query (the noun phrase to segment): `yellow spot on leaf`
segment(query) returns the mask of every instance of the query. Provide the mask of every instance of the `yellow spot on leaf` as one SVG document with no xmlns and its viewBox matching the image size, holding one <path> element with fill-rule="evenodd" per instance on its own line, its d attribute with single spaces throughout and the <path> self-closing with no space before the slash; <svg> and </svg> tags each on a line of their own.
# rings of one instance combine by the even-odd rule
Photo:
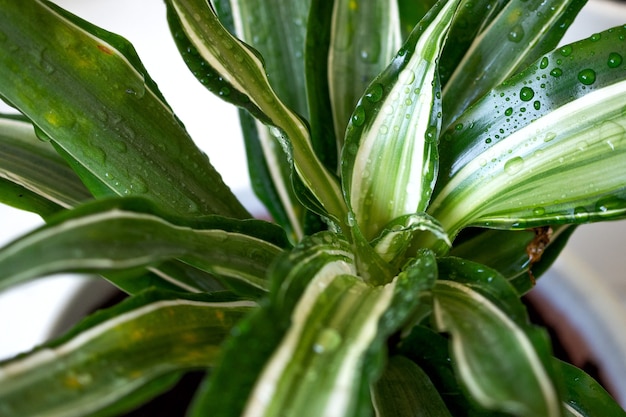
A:
<svg viewBox="0 0 626 417">
<path fill-rule="evenodd" d="M 351 0 L 349 3 L 349 10 L 352 11 L 356 11 L 358 8 L 358 4 L 356 0 Z"/>
</svg>

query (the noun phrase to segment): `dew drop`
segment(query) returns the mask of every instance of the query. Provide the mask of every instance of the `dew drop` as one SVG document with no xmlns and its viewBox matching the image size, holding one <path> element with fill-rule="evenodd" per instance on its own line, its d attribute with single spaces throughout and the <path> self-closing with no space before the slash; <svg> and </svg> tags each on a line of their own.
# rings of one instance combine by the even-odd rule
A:
<svg viewBox="0 0 626 417">
<path fill-rule="evenodd" d="M 148 185 L 144 178 L 140 176 L 136 176 L 132 178 L 130 186 L 131 190 L 136 193 L 144 193 L 148 192 Z"/>
<path fill-rule="evenodd" d="M 327 328 L 322 330 L 316 340 L 313 346 L 314 352 L 318 354 L 330 353 L 337 349 L 340 345 L 342 341 L 341 335 L 335 329 Z"/>
<path fill-rule="evenodd" d="M 415 80 L 415 72 L 409 69 L 405 69 L 400 72 L 399 77 L 399 81 L 405 84 L 412 84 Z"/>
<path fill-rule="evenodd" d="M 221 96 L 229 96 L 230 94 L 230 90 L 228 87 L 224 86 L 223 87 L 222 86 L 218 92 L 218 95 Z"/>
<path fill-rule="evenodd" d="M 555 68 L 550 71 L 550 75 L 554 77 L 558 77 L 562 76 L 563 72 L 560 68 Z"/>
<path fill-rule="evenodd" d="M 522 26 L 518 24 L 514 26 L 508 34 L 507 36 L 508 40 L 512 42 L 519 43 L 523 38 L 525 34 L 525 33 Z"/>
<path fill-rule="evenodd" d="M 556 133 L 552 132 L 547 132 L 544 138 L 544 142 L 549 142 L 556 138 Z"/>
<path fill-rule="evenodd" d="M 596 80 L 596 74 L 594 70 L 590 69 L 585 69 L 581 71 L 580 71 L 578 75 L 578 79 L 582 84 L 587 85 L 592 85 Z"/>
<path fill-rule="evenodd" d="M 102 166 L 106 160 L 106 154 L 105 150 L 100 147 L 96 146 L 90 146 L 84 148 L 83 152 L 86 157 L 92 159 L 96 163 Z"/>
<path fill-rule="evenodd" d="M 574 208 L 574 215 L 577 220 L 587 220 L 589 217 L 589 212 L 583 207 L 579 207 L 581 206 Z"/>
<path fill-rule="evenodd" d="M 613 52 L 609 54 L 609 56 L 607 64 L 610 68 L 616 68 L 620 66 L 623 60 L 621 55 L 617 53 Z"/>
<path fill-rule="evenodd" d="M 505 172 L 509 175 L 513 175 L 519 172 L 520 172 L 523 167 L 524 163 L 524 161 L 522 157 L 517 156 L 510 159 L 505 163 L 504 168 Z"/>
<path fill-rule="evenodd" d="M 376 83 L 369 88 L 365 95 L 366 99 L 371 102 L 374 103 L 380 101 L 383 95 L 383 87 L 380 83 Z"/>
<path fill-rule="evenodd" d="M 520 91 L 520 99 L 523 101 L 530 101 L 534 96 L 534 92 L 530 87 L 524 86 Z"/>
<path fill-rule="evenodd" d="M 534 101 L 533 104 L 534 109 L 536 110 L 540 110 L 541 106 L 541 105 L 540 101 Z"/>
<path fill-rule="evenodd" d="M 513 112 L 513 108 L 511 107 L 510 107 L 506 109 L 504 114 L 507 116 L 511 116 Z"/>
<path fill-rule="evenodd" d="M 547 57 L 543 57 L 541 61 L 540 62 L 540 69 L 544 69 L 549 65 L 549 61 Z"/>
<path fill-rule="evenodd" d="M 435 126 L 430 126 L 427 130 L 426 129 L 425 138 L 427 142 L 434 142 L 437 136 L 437 129 Z"/>
<path fill-rule="evenodd" d="M 592 35 L 591 35 L 590 39 L 592 42 L 596 42 L 600 40 L 602 36 L 600 33 L 596 33 Z"/>
<path fill-rule="evenodd" d="M 562 56 L 566 57 L 572 54 L 573 49 L 571 45 L 565 45 L 567 46 L 563 46 L 559 51 L 560 52 Z"/>
<path fill-rule="evenodd" d="M 361 126 L 364 124 L 365 120 L 365 112 L 364 108 L 360 105 L 358 105 L 355 109 L 355 110 L 351 118 L 353 126 Z"/>
<path fill-rule="evenodd" d="M 533 214 L 536 216 L 541 216 L 545 214 L 545 208 L 541 207 L 537 207 L 533 209 Z"/>
<path fill-rule="evenodd" d="M 456 130 L 459 131 L 463 129 L 463 125 L 462 123 L 458 123 L 455 127 Z"/>
</svg>

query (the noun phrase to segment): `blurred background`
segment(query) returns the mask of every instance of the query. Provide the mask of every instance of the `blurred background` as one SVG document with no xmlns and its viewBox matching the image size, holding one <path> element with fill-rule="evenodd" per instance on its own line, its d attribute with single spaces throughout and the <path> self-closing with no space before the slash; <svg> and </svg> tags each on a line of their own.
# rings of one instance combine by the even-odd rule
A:
<svg viewBox="0 0 626 417">
<path fill-rule="evenodd" d="M 253 213 L 263 213 L 263 208 L 251 193 L 244 156 L 244 151 L 235 110 L 201 87 L 182 62 L 168 33 L 163 1 L 154 0 L 55 0 L 57 4 L 101 27 L 124 36 L 132 42 L 144 64 L 168 101 L 191 135 L 206 153 L 227 183 Z M 609 365 L 606 377 L 624 407 L 626 403 L 626 272 L 626 221 L 580 226 L 568 246 L 547 276 L 541 279 L 536 289 L 537 299 L 554 306 L 555 321 L 566 315 L 574 326 L 586 328 L 582 331 L 592 341 L 589 348 L 601 362 L 616 358 L 622 359 L 617 367 Z M 47 338 L 63 307 L 86 283 L 89 278 L 63 275 L 48 278 L 24 285 L 0 294 L 0 359 L 28 349 Z M 606 0 L 590 0 L 566 36 L 565 44 L 611 27 L 626 23 L 626 6 Z M 41 224 L 42 220 L 32 214 L 0 206 L 0 245 Z M 90 294 L 108 290 L 101 285 L 93 289 Z"/>
</svg>

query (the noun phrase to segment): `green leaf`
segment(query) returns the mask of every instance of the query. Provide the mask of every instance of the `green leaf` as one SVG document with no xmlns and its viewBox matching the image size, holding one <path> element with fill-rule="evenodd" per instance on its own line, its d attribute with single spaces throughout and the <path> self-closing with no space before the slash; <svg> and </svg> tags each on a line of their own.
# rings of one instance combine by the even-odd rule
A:
<svg viewBox="0 0 626 417">
<path fill-rule="evenodd" d="M 156 266 L 163 261 L 177 259 L 221 277 L 225 284 L 247 287 L 254 293 L 266 290 L 266 270 L 275 257 L 281 253 L 286 242 L 280 229 L 268 223 L 254 220 L 242 221 L 223 218 L 217 216 L 187 219 L 168 216 L 141 200 L 131 199 L 97 201 L 68 212 L 61 213 L 50 220 L 48 224 L 4 247 L 0 252 L 0 268 L 3 274 L 1 288 L 40 276 L 58 272 L 75 271 L 103 272 L 110 271 L 122 271 L 134 268 Z M 181 283 L 182 288 L 189 287 Z"/>
<path fill-rule="evenodd" d="M 222 300 L 215 296 L 190 297 L 159 292 L 149 292 L 128 300 L 110 309 L 99 312 L 82 322 L 66 336 L 31 352 L 0 364 L 0 414 L 7 417 L 56 416 L 112 415 L 108 408 L 118 412 L 132 407 L 167 388 L 171 383 L 170 373 L 177 371 L 204 368 L 215 365 L 222 341 L 236 323 L 256 305 L 249 301 Z M 157 384 L 149 384 L 156 380 Z"/>
<path fill-rule="evenodd" d="M 510 417 L 510 414 L 504 414 L 485 410 L 481 408 L 467 397 L 452 367 L 452 360 L 449 353 L 449 340 L 443 335 L 435 333 L 432 329 L 419 325 L 413 327 L 410 333 L 401 342 L 398 347 L 398 354 L 406 357 L 417 364 L 425 373 L 438 391 L 453 416 L 488 417 Z"/>
<path fill-rule="evenodd" d="M 354 259 L 348 243 L 333 233 L 324 232 L 307 238 L 293 251 L 284 255 L 276 264 L 271 274 L 273 282 L 269 302 L 261 307 L 267 317 L 283 318 L 278 322 L 265 322 L 262 326 L 286 329 L 275 349 L 249 352 L 255 359 L 246 359 L 247 369 L 237 366 L 238 372 L 246 376 L 246 391 L 250 384 L 249 374 L 260 372 L 249 393 L 239 388 L 230 368 L 216 370 L 215 377 L 194 415 L 287 415 L 305 416 L 336 415 L 351 416 L 369 407 L 368 386 L 380 372 L 386 339 L 409 318 L 422 294 L 432 286 L 436 278 L 436 262 L 431 252 L 421 252 L 419 258 L 389 284 L 384 286 L 372 286 L 365 283 L 358 277 Z M 240 351 L 233 348 L 224 363 L 233 363 Z M 259 330 L 246 326 L 246 334 L 262 334 Z M 238 344 L 241 349 L 244 342 L 251 343 L 250 338 L 242 337 Z M 224 393 L 232 390 L 233 392 L 225 402 Z M 245 405 L 240 399 L 244 396 L 249 398 Z M 276 330 L 271 330 L 272 337 L 276 336 Z"/>
<path fill-rule="evenodd" d="M 626 56 L 626 44 L 620 40 L 626 29 L 619 27 L 595 35 L 589 39 L 563 47 L 543 57 L 527 70 L 496 88 L 465 113 L 456 126 L 445 133 L 440 144 L 440 174 L 434 198 L 427 212 L 440 221 L 452 237 L 466 226 L 482 226 L 508 229 L 533 227 L 551 224 L 578 223 L 624 217 L 626 202 L 626 171 L 614 168 L 624 166 L 626 116 L 622 110 L 626 83 L 622 56 Z M 571 178 L 585 178 L 572 182 Z"/>
<path fill-rule="evenodd" d="M 335 133 L 331 100 L 329 90 L 329 68 L 328 63 L 331 38 L 332 17 L 334 6 L 334 0 L 311 0 L 307 29 L 305 51 L 305 66 L 307 94 L 309 110 L 309 117 L 312 145 L 315 152 L 326 167 L 332 172 L 338 172 L 341 149 Z M 344 130 L 340 133 L 343 140 Z"/>
<path fill-rule="evenodd" d="M 565 380 L 565 391 L 564 395 L 565 409 L 568 416 L 577 417 L 608 416 L 617 417 L 622 416 L 626 416 L 626 411 L 607 393 L 605 389 L 592 378 L 583 371 L 572 365 L 555 359 L 559 366 Z"/>
<path fill-rule="evenodd" d="M 402 356 L 391 356 L 382 376 L 372 387 L 372 395 L 377 417 L 396 417 L 400 416 L 407 417 L 451 417 L 450 411 L 446 407 L 437 390 L 433 385 L 428 376 L 420 367 L 410 360 Z"/>
<path fill-rule="evenodd" d="M 451 334 L 451 350 L 456 371 L 464 386 L 474 400 L 484 408 L 511 413 L 517 416 L 562 416 L 559 394 L 554 384 L 547 336 L 537 328 L 532 328 L 528 324 L 524 309 L 514 289 L 496 272 L 477 264 L 448 258 L 439 263 L 440 277 L 433 289 L 434 303 L 433 318 L 438 330 Z"/>
<path fill-rule="evenodd" d="M 417 213 L 399 217 L 386 225 L 381 235 L 372 241 L 372 245 L 376 253 L 381 256 L 383 260 L 399 268 L 406 259 L 406 253 L 410 246 L 416 234 L 423 232 L 427 232 L 431 233 L 438 239 L 444 243 L 448 248 L 452 246 L 451 242 L 440 224 L 433 218 L 424 213 Z"/>
<path fill-rule="evenodd" d="M 196 215 L 217 214 L 238 218 L 250 216 L 222 181 L 205 156 L 194 144 L 147 74 L 132 47 L 126 40 L 96 27 L 47 2 L 34 1 L 19 4 L 14 1 L 2 0 L 0 6 L 3 11 L 0 22 L 5 40 L 0 45 L 0 94 L 23 113 L 48 137 L 88 171 L 118 195 L 141 195 L 159 203 L 173 212 Z"/>
<path fill-rule="evenodd" d="M 575 229 L 575 225 L 554 226 L 548 244 L 537 248 L 535 240 L 537 235 L 535 230 L 519 230 L 509 231 L 489 229 L 466 229 L 461 235 L 449 253 L 450 256 L 457 257 L 482 264 L 496 270 L 512 284 L 520 295 L 524 294 L 532 288 L 534 283 L 529 273 L 537 280 L 556 258 Z M 532 263 L 528 252 L 534 247 L 543 252 L 539 255 L 540 259 Z"/>
<path fill-rule="evenodd" d="M 63 159 L 57 154 L 50 144 L 41 141 L 36 136 L 31 123 L 18 116 L 0 115 L 0 178 L 6 180 L 59 207 L 70 208 L 93 197 Z M 39 212 L 37 208 L 31 211 Z"/>
<path fill-rule="evenodd" d="M 402 39 L 407 39 L 414 27 L 426 14 L 435 4 L 437 0 L 425 0 L 417 2 L 413 0 L 397 0 L 400 20 L 400 26 Z"/>
<path fill-rule="evenodd" d="M 338 140 L 338 147 L 342 147 L 346 128 L 356 105 L 370 83 L 391 61 L 401 45 L 400 26 L 400 19 L 396 0 L 374 1 L 334 0 L 330 33 L 330 43 L 328 53 L 328 80 L 330 100 L 332 106 L 335 135 Z"/>
<path fill-rule="evenodd" d="M 437 70 L 437 63 L 458 3 L 451 1 L 434 8 L 415 29 L 396 57 L 382 74 L 375 79 L 359 102 L 350 121 L 346 135 L 346 142 L 342 158 L 342 175 L 345 198 L 365 238 L 370 240 L 379 234 L 384 226 L 397 217 L 426 209 L 433 188 L 437 169 L 437 142 L 441 108 Z"/>
<path fill-rule="evenodd" d="M 587 1 L 585 0 L 511 0 L 506 5 L 473 42 L 469 49 L 448 80 L 442 92 L 446 110 L 444 123 L 446 127 L 451 123 L 466 109 L 480 97 L 521 69 L 534 61 L 543 54 L 556 47 L 572 19 Z"/>
<path fill-rule="evenodd" d="M 35 213 L 45 218 L 64 209 L 63 208 L 38 194 L 27 189 L 10 181 L 0 177 L 0 203 L 5 204 L 18 209 Z"/>
<path fill-rule="evenodd" d="M 345 222 L 347 212 L 338 183 L 334 175 L 325 169 L 313 150 L 308 128 L 301 118 L 281 101 L 271 87 L 261 59 L 253 49 L 230 34 L 219 21 L 212 7 L 205 0 L 168 0 L 168 17 L 172 32 L 185 61 L 197 78 L 210 89 L 221 95 L 225 99 L 245 108 L 261 121 L 271 127 L 271 132 L 292 160 L 297 174 L 323 207 L 326 215 L 341 225 Z"/>
<path fill-rule="evenodd" d="M 280 99 L 298 114 L 307 115 L 308 111 L 305 91 L 304 68 L 304 54 L 306 23 L 310 0 L 303 0 L 286 2 L 278 0 L 263 1 L 255 0 L 232 0 L 232 15 L 236 31 L 242 40 L 261 53 L 270 84 Z M 292 165 L 286 153 L 268 127 L 260 122 L 253 122 L 244 112 L 240 112 L 245 140 L 247 145 L 251 180 L 259 196 L 279 223 L 290 230 L 295 242 L 303 237 L 303 226 L 305 211 L 296 196 L 291 183 Z"/>
</svg>

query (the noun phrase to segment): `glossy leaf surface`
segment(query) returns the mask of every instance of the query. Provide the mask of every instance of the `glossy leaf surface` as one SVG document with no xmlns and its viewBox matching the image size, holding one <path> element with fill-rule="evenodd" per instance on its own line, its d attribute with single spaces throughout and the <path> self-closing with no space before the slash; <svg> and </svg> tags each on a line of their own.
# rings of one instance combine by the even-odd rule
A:
<svg viewBox="0 0 626 417">
<path fill-rule="evenodd" d="M 372 2 L 356 2 L 352 0 L 334 0 L 328 55 L 328 77 L 329 93 L 332 106 L 335 134 L 338 141 L 337 146 L 342 147 L 346 127 L 358 101 L 363 95 L 370 82 L 389 64 L 401 45 L 400 18 L 396 0 L 384 0 Z"/>
<path fill-rule="evenodd" d="M 1 44 L 0 83 L 4 98 L 24 113 L 41 131 L 87 171 L 117 195 L 140 195 L 157 202 L 172 211 L 192 215 L 218 214 L 238 218 L 250 216 L 222 181 L 205 156 L 195 145 L 171 110 L 146 72 L 133 49 L 126 40 L 96 27 L 48 3 L 33 1 L 22 3 L 5 0 L 0 3 L 3 12 L 0 18 L 0 29 L 6 38 Z"/>
<path fill-rule="evenodd" d="M 564 376 L 565 384 L 564 402 L 567 416 L 577 417 L 606 416 L 616 416 L 614 417 L 626 416 L 626 412 L 606 391 L 601 385 L 583 371 L 574 366 L 564 362 L 557 361 L 561 372 Z"/>
<path fill-rule="evenodd" d="M 620 27 L 603 32 L 583 41 L 563 47 L 541 58 L 527 70 L 496 88 L 474 106 L 445 133 L 441 142 L 440 176 L 434 198 L 428 212 L 440 221 L 453 237 L 462 228 L 470 225 L 503 228 L 527 228 L 549 224 L 578 223 L 623 217 L 626 205 L 626 171 L 620 168 L 625 164 L 625 153 L 623 99 L 626 85 L 622 56 L 626 56 L 626 42 L 622 41 L 626 29 Z M 571 181 L 578 177 L 585 181 Z"/>
<path fill-rule="evenodd" d="M 31 124 L 18 116 L 0 116 L 0 177 L 24 188 L 61 207 L 67 208 L 72 207 L 83 201 L 91 199 L 91 195 L 68 165 L 54 150 L 51 145 L 38 139 Z"/>
<path fill-rule="evenodd" d="M 12 360 L 0 364 L 0 413 L 5 417 L 52 416 L 83 416 L 98 412 L 102 415 L 113 415 L 102 410 L 112 408 L 118 411 L 131 407 L 148 396 L 154 395 L 166 388 L 171 382 L 161 379 L 174 371 L 203 368 L 214 365 L 222 342 L 231 328 L 256 305 L 247 301 L 228 301 L 206 295 L 194 298 L 156 292 L 150 292 L 129 300 L 109 310 L 105 310 L 82 322 L 65 337 Z M 159 384 L 149 385 L 155 379 Z"/>
<path fill-rule="evenodd" d="M 270 302 L 264 308 L 274 312 L 273 317 L 287 317 L 284 335 L 269 359 L 258 357 L 255 361 L 268 360 L 253 387 L 242 415 L 251 416 L 288 414 L 306 416 L 335 415 L 350 416 L 370 407 L 366 393 L 371 378 L 378 372 L 381 354 L 386 338 L 399 327 L 415 308 L 415 303 L 420 294 L 431 286 L 435 279 L 435 260 L 431 253 L 425 253 L 390 284 L 383 286 L 370 286 L 358 278 L 353 257 L 346 242 L 329 233 L 320 233 L 304 240 L 301 246 L 280 260 L 272 273 L 273 280 Z M 227 415 L 237 409 L 235 404 L 215 400 L 223 394 L 223 384 L 215 380 L 214 390 L 202 401 L 204 414 Z M 221 376 L 227 382 L 230 377 L 224 372 Z"/>
<path fill-rule="evenodd" d="M 231 2 L 232 15 L 236 32 L 241 39 L 261 53 L 270 84 L 277 95 L 284 103 L 300 115 L 306 116 L 308 112 L 307 97 L 305 93 L 304 62 L 305 32 L 310 0 L 286 1 L 235 0 Z M 242 120 L 244 137 L 247 144 L 250 174 L 256 192 L 278 222 L 290 231 L 295 241 L 302 239 L 305 210 L 297 199 L 291 183 L 292 165 L 286 152 L 272 133 L 269 127 L 240 111 L 240 117 L 251 120 Z"/>
<path fill-rule="evenodd" d="M 451 417 L 450 411 L 446 407 L 438 392 L 424 371 L 420 369 L 418 365 L 403 356 L 392 356 L 389 360 L 384 372 L 380 379 L 374 385 L 372 391 L 374 405 L 377 417 L 395 417 L 399 416 L 428 417 Z"/>
<path fill-rule="evenodd" d="M 496 272 L 480 265 L 454 258 L 447 258 L 439 262 L 440 278 L 433 289 L 434 304 L 433 315 L 437 330 L 451 333 L 451 351 L 456 372 L 473 399 L 485 408 L 510 413 L 519 416 L 562 416 L 560 399 L 553 380 L 554 376 L 551 368 L 549 346 L 545 335 L 528 324 L 524 308 L 512 287 Z"/>
<path fill-rule="evenodd" d="M 196 77 L 211 90 L 217 93 L 222 92 L 221 97 L 237 105 L 245 108 L 261 121 L 271 127 L 271 131 L 292 160 L 296 171 L 301 179 L 325 210 L 324 214 L 329 216 L 339 223 L 345 221 L 346 210 L 336 178 L 325 169 L 313 150 L 308 128 L 299 116 L 281 101 L 271 87 L 262 62 L 256 52 L 229 33 L 219 21 L 212 7 L 204 0 L 172 0 L 167 2 L 169 9 L 169 22 L 184 59 Z"/>
<path fill-rule="evenodd" d="M 279 245 L 284 244 L 284 236 L 268 223 L 252 220 L 244 222 L 215 217 L 186 220 L 174 217 L 167 220 L 157 214 L 145 202 L 136 200 L 120 200 L 116 201 L 100 201 L 57 216 L 46 225 L 6 246 L 0 253 L 0 268 L 3 272 L 2 288 L 40 276 L 59 272 L 76 271 L 104 272 L 151 266 L 157 266 L 161 262 L 173 259 L 181 259 L 190 264 L 229 280 L 239 281 L 260 291 L 266 289 L 265 275 L 267 267 L 282 250 Z M 262 239 L 263 234 L 271 239 L 278 238 L 273 242 Z"/>
<path fill-rule="evenodd" d="M 464 110 L 484 94 L 520 70 L 522 65 L 530 63 L 556 46 L 571 22 L 571 16 L 576 14 L 587 0 L 530 0 L 511 0 L 493 19 L 474 41 L 448 80 L 443 91 L 443 99 L 446 104 L 446 127 Z M 504 61 L 508 65 L 501 65 Z"/>
<path fill-rule="evenodd" d="M 346 135 L 346 142 L 342 158 L 342 178 L 345 197 L 365 238 L 370 240 L 380 233 L 383 226 L 399 216 L 425 210 L 431 195 L 437 170 L 437 148 L 436 144 L 440 122 L 441 105 L 436 62 L 440 55 L 458 2 L 452 1 L 435 8 L 413 32 L 396 57 L 383 73 L 373 81 L 359 102 L 351 118 Z"/>
</svg>

